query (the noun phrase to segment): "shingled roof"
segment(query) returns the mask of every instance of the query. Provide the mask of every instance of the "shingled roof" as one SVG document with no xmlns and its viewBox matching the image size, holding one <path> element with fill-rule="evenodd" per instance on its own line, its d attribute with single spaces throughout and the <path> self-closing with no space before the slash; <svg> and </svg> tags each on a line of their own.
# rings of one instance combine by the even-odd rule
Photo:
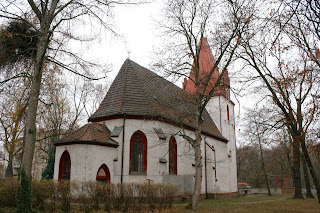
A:
<svg viewBox="0 0 320 213">
<path fill-rule="evenodd" d="M 103 124 L 95 123 L 88 123 L 73 133 L 63 138 L 55 143 L 56 146 L 62 145 L 73 144 L 89 144 L 107 146 L 114 147 L 118 147 L 119 145 L 117 142 L 112 139 L 110 135 L 111 131 Z"/>
<path fill-rule="evenodd" d="M 194 129 L 194 113 L 196 108 L 193 96 L 172 83 L 161 77 L 149 70 L 128 59 L 127 59 L 122 66 L 118 74 L 112 84 L 107 94 L 97 110 L 88 120 L 93 122 L 106 120 L 118 116 L 137 117 L 141 117 L 145 119 L 157 119 L 192 129 Z M 203 116 L 204 121 L 201 127 L 204 134 L 214 137 L 225 142 L 227 141 L 220 133 L 207 111 L 204 111 Z"/>
</svg>

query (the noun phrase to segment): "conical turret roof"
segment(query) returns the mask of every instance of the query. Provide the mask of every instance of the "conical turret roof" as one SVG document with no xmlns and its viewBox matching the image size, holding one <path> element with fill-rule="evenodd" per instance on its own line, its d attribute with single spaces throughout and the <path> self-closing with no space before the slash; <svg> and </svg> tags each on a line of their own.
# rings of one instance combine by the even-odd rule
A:
<svg viewBox="0 0 320 213">
<path fill-rule="evenodd" d="M 56 142 L 55 145 L 60 146 L 58 145 L 77 144 L 89 144 L 100 145 L 104 146 L 117 147 L 119 146 L 117 142 L 112 139 L 110 135 L 111 133 L 109 129 L 104 124 L 94 123 L 88 123 L 76 131 L 69 135 Z"/>
</svg>

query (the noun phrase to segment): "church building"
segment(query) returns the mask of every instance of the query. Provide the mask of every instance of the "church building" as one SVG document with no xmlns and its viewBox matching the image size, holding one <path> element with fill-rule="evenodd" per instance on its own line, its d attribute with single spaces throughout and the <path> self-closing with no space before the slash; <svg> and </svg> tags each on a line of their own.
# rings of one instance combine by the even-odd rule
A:
<svg viewBox="0 0 320 213">
<path fill-rule="evenodd" d="M 127 58 L 123 64 L 104 99 L 95 113 L 88 119 L 88 123 L 72 134 L 55 143 L 56 147 L 54 175 L 54 180 L 100 181 L 114 183 L 170 183 L 179 187 L 179 194 L 186 195 L 191 194 L 193 189 L 195 168 L 193 150 L 192 146 L 181 135 L 186 135 L 194 138 L 195 127 L 194 122 L 194 114 L 193 94 L 195 89 L 192 70 L 189 79 L 184 81 L 183 88 L 179 87 Z M 237 184 L 234 103 L 230 100 L 229 79 L 227 71 L 223 78 L 223 85 L 219 86 L 207 106 L 203 114 L 202 133 L 202 193 L 219 194 L 233 194 L 238 192 Z M 200 75 L 205 76 L 212 68 L 215 62 L 211 51 L 206 39 L 203 39 L 200 57 Z M 210 82 L 214 83 L 219 75 L 220 70 L 216 69 Z"/>
</svg>

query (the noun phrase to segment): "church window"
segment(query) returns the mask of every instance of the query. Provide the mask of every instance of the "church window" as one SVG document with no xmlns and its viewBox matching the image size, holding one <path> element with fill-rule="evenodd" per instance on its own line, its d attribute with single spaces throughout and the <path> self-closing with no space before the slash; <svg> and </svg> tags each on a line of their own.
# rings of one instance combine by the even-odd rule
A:
<svg viewBox="0 0 320 213">
<path fill-rule="evenodd" d="M 110 172 L 108 168 L 104 163 L 101 167 L 100 165 L 99 171 L 98 169 L 96 180 L 102 182 L 106 183 L 110 183 Z"/>
<path fill-rule="evenodd" d="M 71 161 L 70 156 L 68 152 L 69 151 L 64 151 L 60 159 L 59 170 L 59 175 L 58 180 L 70 180 L 71 170 Z"/>
<path fill-rule="evenodd" d="M 177 174 L 177 144 L 175 139 L 173 136 L 170 138 L 169 145 L 169 174 Z"/>
<path fill-rule="evenodd" d="M 227 104 L 227 119 L 229 122 L 229 108 Z"/>
<path fill-rule="evenodd" d="M 130 174 L 147 174 L 147 139 L 144 133 L 140 131 L 136 131 L 132 136 L 130 142 Z"/>
</svg>

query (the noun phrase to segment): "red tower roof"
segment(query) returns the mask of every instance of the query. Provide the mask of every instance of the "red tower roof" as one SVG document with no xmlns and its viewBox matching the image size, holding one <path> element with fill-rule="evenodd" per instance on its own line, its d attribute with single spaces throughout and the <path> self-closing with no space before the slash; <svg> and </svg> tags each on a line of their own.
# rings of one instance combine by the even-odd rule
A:
<svg viewBox="0 0 320 213">
<path fill-rule="evenodd" d="M 218 67 L 212 73 L 212 70 L 216 62 L 214 58 L 208 42 L 205 36 L 199 44 L 200 53 L 199 56 L 199 72 L 200 88 L 201 92 L 206 94 L 212 89 L 216 82 L 220 74 Z M 223 79 L 220 84 L 215 90 L 213 96 L 220 95 L 226 97 L 230 101 L 230 80 L 228 76 L 228 72 L 226 69 L 224 73 Z M 192 94 L 196 94 L 196 87 L 194 82 L 195 80 L 195 73 L 192 68 L 189 78 L 185 78 L 183 84 L 183 89 Z M 210 78 L 208 86 L 204 88 L 208 78 Z"/>
</svg>

